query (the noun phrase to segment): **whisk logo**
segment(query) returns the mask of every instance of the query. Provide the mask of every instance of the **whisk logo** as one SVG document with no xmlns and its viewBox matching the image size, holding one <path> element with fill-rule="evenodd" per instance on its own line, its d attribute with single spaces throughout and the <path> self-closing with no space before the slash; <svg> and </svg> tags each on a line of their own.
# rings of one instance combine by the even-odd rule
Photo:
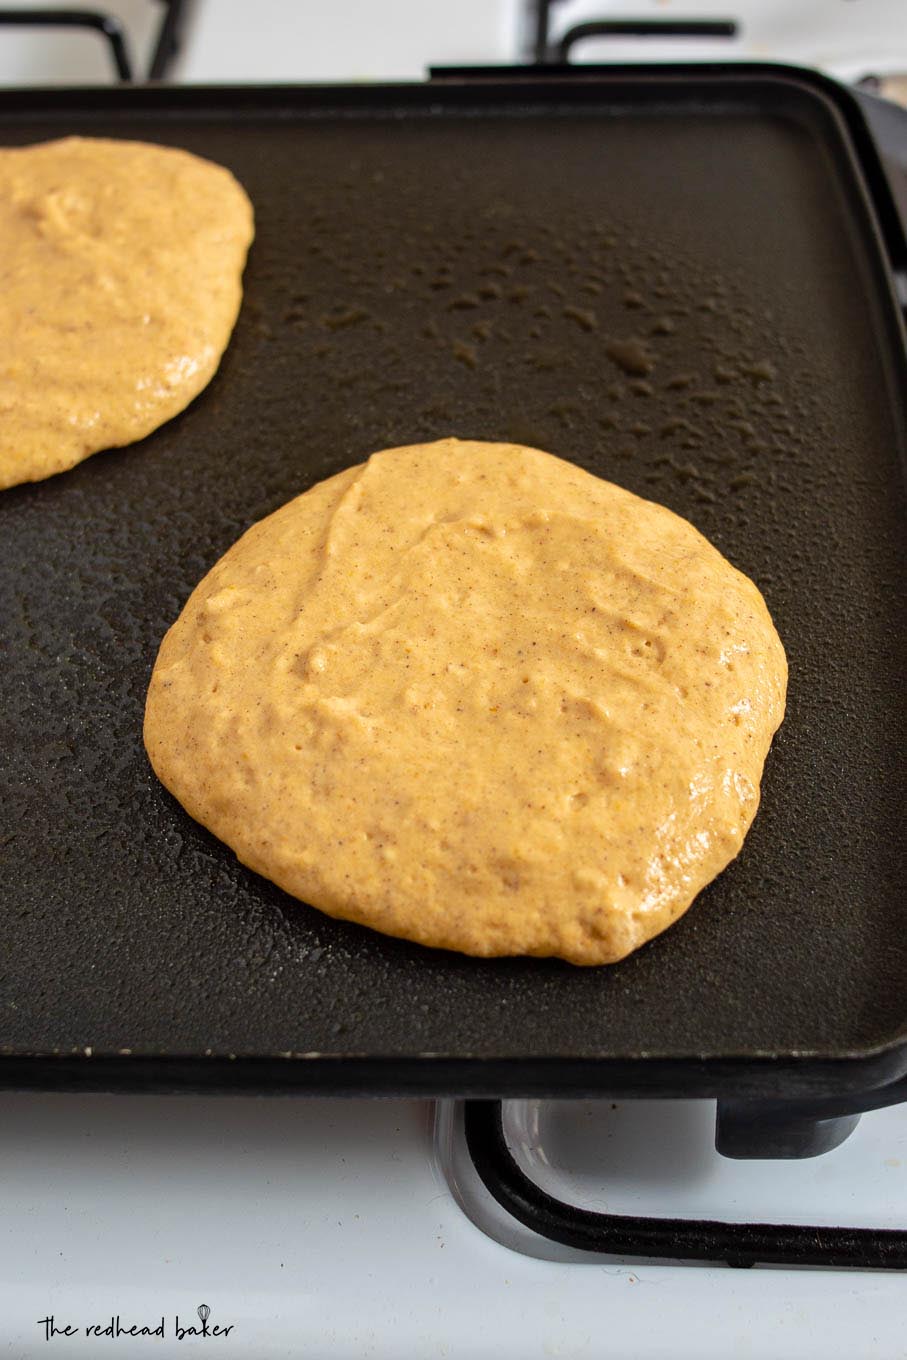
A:
<svg viewBox="0 0 907 1360">
<path fill-rule="evenodd" d="M 179 1316 L 175 1317 L 175 1336 L 179 1340 L 202 1337 L 225 1337 L 229 1335 L 235 1324 L 224 1325 L 210 1323 L 211 1309 L 207 1304 L 203 1303 L 196 1310 L 201 1325 L 197 1326 L 193 1325 L 181 1326 Z"/>
</svg>

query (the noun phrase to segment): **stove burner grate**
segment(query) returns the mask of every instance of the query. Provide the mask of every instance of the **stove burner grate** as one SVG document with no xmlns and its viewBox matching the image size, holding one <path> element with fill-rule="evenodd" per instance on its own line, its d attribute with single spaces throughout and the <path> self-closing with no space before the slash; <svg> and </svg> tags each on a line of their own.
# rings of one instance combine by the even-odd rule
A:
<svg viewBox="0 0 907 1360">
<path fill-rule="evenodd" d="M 100 11 L 63 8 L 32 8 L 0 7 L 0 27 L 79 28 L 94 30 L 106 40 L 117 79 L 120 83 L 133 83 L 139 80 L 164 80 L 179 49 L 181 28 L 185 10 L 185 0 L 160 0 L 165 6 L 147 76 L 136 75 L 123 26 L 116 17 Z"/>
<path fill-rule="evenodd" d="M 666 1218 L 593 1212 L 565 1202 L 547 1193 L 521 1169 L 507 1143 L 503 1101 L 468 1100 L 462 1104 L 462 1134 L 470 1163 L 489 1194 L 513 1219 L 548 1241 L 577 1251 L 619 1257 L 643 1257 L 660 1261 L 723 1262 L 738 1269 L 758 1265 L 885 1270 L 907 1270 L 907 1230 Z M 846 1099 L 809 1104 L 719 1100 L 715 1146 L 724 1155 L 741 1158 L 809 1157 L 830 1150 L 845 1139 L 859 1120 L 850 1099 L 851 1110 L 845 1114 Z M 860 1111 L 880 1108 L 907 1100 L 907 1077 L 860 1099 Z"/>
</svg>

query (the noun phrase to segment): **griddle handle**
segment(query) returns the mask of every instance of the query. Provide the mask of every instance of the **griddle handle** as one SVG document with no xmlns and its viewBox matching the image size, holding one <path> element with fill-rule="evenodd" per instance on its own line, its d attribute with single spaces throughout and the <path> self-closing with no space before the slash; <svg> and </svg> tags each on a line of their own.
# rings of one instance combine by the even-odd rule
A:
<svg viewBox="0 0 907 1360">
<path fill-rule="evenodd" d="M 851 1134 L 859 1122 L 860 1114 L 818 1118 L 812 1112 L 800 1115 L 783 1106 L 747 1101 L 718 1101 L 715 1141 L 716 1150 L 724 1157 L 740 1160 L 765 1159 L 803 1159 L 818 1156 L 836 1148 Z"/>
<path fill-rule="evenodd" d="M 907 1076 L 885 1086 L 861 1093 L 799 1101 L 780 1101 L 749 1099 L 718 1099 L 716 1122 L 716 1148 L 721 1155 L 734 1159 L 801 1159 L 820 1155 L 840 1145 L 856 1127 L 861 1113 L 907 1102 Z"/>
<path fill-rule="evenodd" d="M 760 1264 L 873 1269 L 907 1269 L 907 1231 L 776 1224 L 727 1223 L 718 1221 L 674 1219 L 594 1213 L 554 1199 L 526 1176 L 513 1158 L 504 1135 L 501 1101 L 466 1101 L 464 1113 L 466 1143 L 476 1171 L 491 1194 L 516 1219 L 541 1236 L 576 1249 L 613 1256 L 728 1263 L 739 1268 Z"/>
</svg>

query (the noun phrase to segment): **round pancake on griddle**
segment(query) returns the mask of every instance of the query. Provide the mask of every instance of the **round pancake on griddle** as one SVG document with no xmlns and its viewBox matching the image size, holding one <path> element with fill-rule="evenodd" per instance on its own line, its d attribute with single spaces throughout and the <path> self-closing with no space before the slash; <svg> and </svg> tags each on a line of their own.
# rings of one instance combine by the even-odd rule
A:
<svg viewBox="0 0 907 1360">
<path fill-rule="evenodd" d="M 155 771 L 188 811 L 232 848 L 244 863 L 319 910 L 397 936 L 474 955 L 555 955 L 581 965 L 617 961 L 672 923 L 739 850 L 758 805 L 763 761 L 785 710 L 785 654 L 759 591 L 686 520 L 538 449 L 450 440 L 385 451 L 315 486 L 249 530 L 206 575 L 162 643 L 148 693 L 144 739 Z"/>
<path fill-rule="evenodd" d="M 183 409 L 210 382 L 229 339 L 240 306 L 242 270 L 253 233 L 252 207 L 243 189 L 226 169 L 181 150 L 135 142 L 74 137 L 0 152 L 0 487 L 41 479 L 70 468 L 96 451 L 136 442 Z"/>
</svg>

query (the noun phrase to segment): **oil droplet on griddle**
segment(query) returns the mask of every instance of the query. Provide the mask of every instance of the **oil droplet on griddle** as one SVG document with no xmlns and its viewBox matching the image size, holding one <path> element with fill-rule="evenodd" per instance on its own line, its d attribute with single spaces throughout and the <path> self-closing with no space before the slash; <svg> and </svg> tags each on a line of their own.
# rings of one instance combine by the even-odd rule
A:
<svg viewBox="0 0 907 1360">
<path fill-rule="evenodd" d="M 596 329 L 598 324 L 597 317 L 594 311 L 580 308 L 573 306 L 566 306 L 563 310 L 563 315 L 567 318 L 573 320 L 585 331 L 590 332 Z"/>
<path fill-rule="evenodd" d="M 632 337 L 625 340 L 615 339 L 609 340 L 605 346 L 605 354 L 627 374 L 642 377 L 651 373 L 655 367 L 655 360 L 644 340 Z"/>
<path fill-rule="evenodd" d="M 368 311 L 360 308 L 349 307 L 339 311 L 322 315 L 319 323 L 326 329 L 333 331 L 344 329 L 360 324 L 370 319 L 371 315 Z"/>
<path fill-rule="evenodd" d="M 452 311 L 459 310 L 466 310 L 478 308 L 481 305 L 479 297 L 475 294 L 469 293 L 465 293 L 453 298 L 447 303 L 447 309 Z"/>
<path fill-rule="evenodd" d="M 452 347 L 452 352 L 455 359 L 471 369 L 476 369 L 478 362 L 478 354 L 475 346 L 459 340 L 454 340 Z"/>
<path fill-rule="evenodd" d="M 749 365 L 742 366 L 742 371 L 757 383 L 773 381 L 777 376 L 777 368 L 771 360 L 765 359 Z"/>
</svg>

